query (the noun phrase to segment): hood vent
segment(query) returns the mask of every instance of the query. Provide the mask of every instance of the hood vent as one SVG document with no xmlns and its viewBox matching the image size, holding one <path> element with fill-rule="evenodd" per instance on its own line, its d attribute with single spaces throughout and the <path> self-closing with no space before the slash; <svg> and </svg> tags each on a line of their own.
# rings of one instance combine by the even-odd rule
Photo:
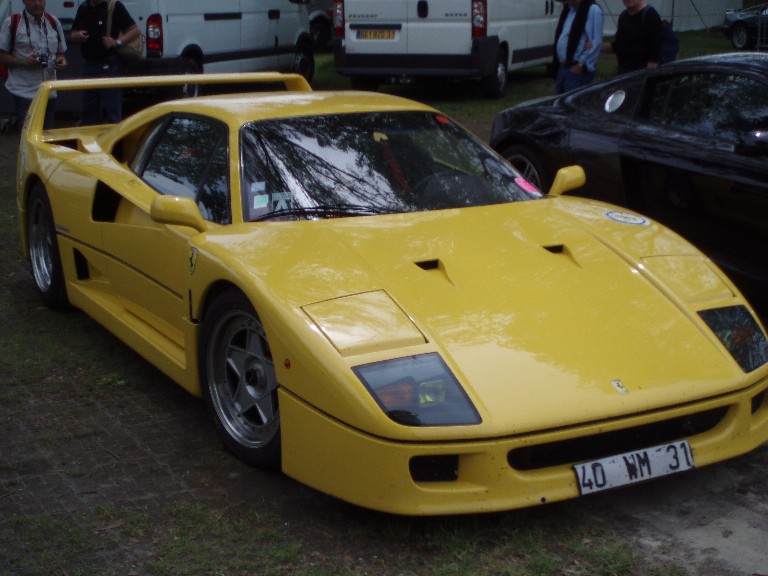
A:
<svg viewBox="0 0 768 576">
<path fill-rule="evenodd" d="M 425 271 L 435 271 L 441 274 L 446 281 L 452 285 L 455 285 L 448 274 L 446 267 L 443 262 L 436 258 L 434 259 L 430 259 L 418 261 L 414 262 L 418 267 Z"/>
</svg>

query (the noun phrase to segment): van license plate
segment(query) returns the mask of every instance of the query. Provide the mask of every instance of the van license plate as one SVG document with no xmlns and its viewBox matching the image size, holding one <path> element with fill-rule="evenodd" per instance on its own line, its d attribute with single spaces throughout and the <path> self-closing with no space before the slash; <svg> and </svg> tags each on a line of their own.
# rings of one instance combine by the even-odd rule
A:
<svg viewBox="0 0 768 576">
<path fill-rule="evenodd" d="M 396 33 L 394 29 L 373 29 L 369 30 L 357 30 L 357 39 L 362 40 L 394 40 L 396 36 Z"/>
<path fill-rule="evenodd" d="M 580 494 L 584 495 L 658 478 L 695 468 L 693 456 L 689 443 L 685 440 L 675 442 L 630 452 L 575 465 L 573 467 L 577 480 Z"/>
</svg>

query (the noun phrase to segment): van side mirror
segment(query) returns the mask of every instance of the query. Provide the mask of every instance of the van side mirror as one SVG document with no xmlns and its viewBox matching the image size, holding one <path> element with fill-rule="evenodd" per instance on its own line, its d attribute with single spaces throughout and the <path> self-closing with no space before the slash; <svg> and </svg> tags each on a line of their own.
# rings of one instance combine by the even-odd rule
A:
<svg viewBox="0 0 768 576">
<path fill-rule="evenodd" d="M 569 191 L 582 187 L 586 182 L 586 178 L 585 173 L 582 167 L 578 165 L 574 165 L 566 167 L 560 168 L 557 173 L 548 194 L 549 196 L 554 197 L 559 196 Z"/>
</svg>

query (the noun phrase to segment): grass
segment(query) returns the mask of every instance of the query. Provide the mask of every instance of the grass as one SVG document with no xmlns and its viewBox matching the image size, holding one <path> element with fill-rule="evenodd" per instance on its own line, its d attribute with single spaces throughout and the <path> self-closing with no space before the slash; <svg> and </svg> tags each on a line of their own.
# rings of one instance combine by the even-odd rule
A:
<svg viewBox="0 0 768 576">
<path fill-rule="evenodd" d="M 212 433 L 189 430 L 202 444 L 149 450 L 137 442 L 142 420 L 158 423 L 149 430 L 159 438 L 174 424 L 173 413 L 193 427 L 200 423 L 199 406 L 82 314 L 75 311 L 51 312 L 40 307 L 19 248 L 13 184 L 16 141 L 4 135 L 0 140 L 0 215 L 0 440 L 5 448 L 10 440 L 27 442 L 30 454 L 25 461 L 9 460 L 0 452 L 0 576 L 65 575 L 238 576 L 243 574 L 313 576 L 381 575 L 424 576 L 682 576 L 688 573 L 684 566 L 655 560 L 634 543 L 631 529 L 599 523 L 579 512 L 579 506 L 552 506 L 503 514 L 440 518 L 405 518 L 366 512 L 337 503 L 310 505 L 319 496 L 300 490 L 286 478 L 272 479 L 241 467 L 229 456 L 221 455 Z M 488 101 L 468 82 L 446 92 L 418 86 L 385 87 L 389 91 L 427 101 L 467 124 L 490 121 L 499 110 L 519 101 L 552 92 L 552 83 L 541 68 L 513 75 L 507 97 Z M 79 493 L 82 504 L 70 509 L 41 512 L 8 504 L 24 491 L 33 503 L 57 485 L 64 493 L 92 481 L 97 491 L 116 483 L 119 496 L 88 506 L 88 494 Z M 148 499 L 129 497 L 131 476 L 130 465 L 145 459 L 184 485 L 184 493 L 166 492 L 146 478 Z M 683 56 L 727 50 L 726 39 L 712 34 L 682 33 Z M 319 56 L 315 89 L 347 88 L 349 81 L 336 75 L 329 55 Z M 280 485 L 303 509 L 299 517 L 288 515 L 274 495 L 258 493 L 261 481 Z M 222 469 L 232 469 L 249 480 L 249 491 L 225 491 Z M 73 462 L 66 446 L 98 441 L 96 450 Z M 109 422 L 118 419 L 130 423 L 114 442 L 109 439 Z M 612 60 L 601 60 L 600 75 L 611 75 Z M 24 430 L 11 437 L 11 428 Z"/>
</svg>

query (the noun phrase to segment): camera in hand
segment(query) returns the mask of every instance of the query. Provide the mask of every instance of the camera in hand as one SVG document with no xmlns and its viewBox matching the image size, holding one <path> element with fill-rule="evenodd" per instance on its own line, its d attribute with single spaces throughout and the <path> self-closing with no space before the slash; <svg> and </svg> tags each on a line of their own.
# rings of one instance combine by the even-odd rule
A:
<svg viewBox="0 0 768 576">
<path fill-rule="evenodd" d="M 44 68 L 48 66 L 48 55 L 44 54 L 41 54 L 37 56 L 37 60 L 40 66 Z"/>
</svg>

